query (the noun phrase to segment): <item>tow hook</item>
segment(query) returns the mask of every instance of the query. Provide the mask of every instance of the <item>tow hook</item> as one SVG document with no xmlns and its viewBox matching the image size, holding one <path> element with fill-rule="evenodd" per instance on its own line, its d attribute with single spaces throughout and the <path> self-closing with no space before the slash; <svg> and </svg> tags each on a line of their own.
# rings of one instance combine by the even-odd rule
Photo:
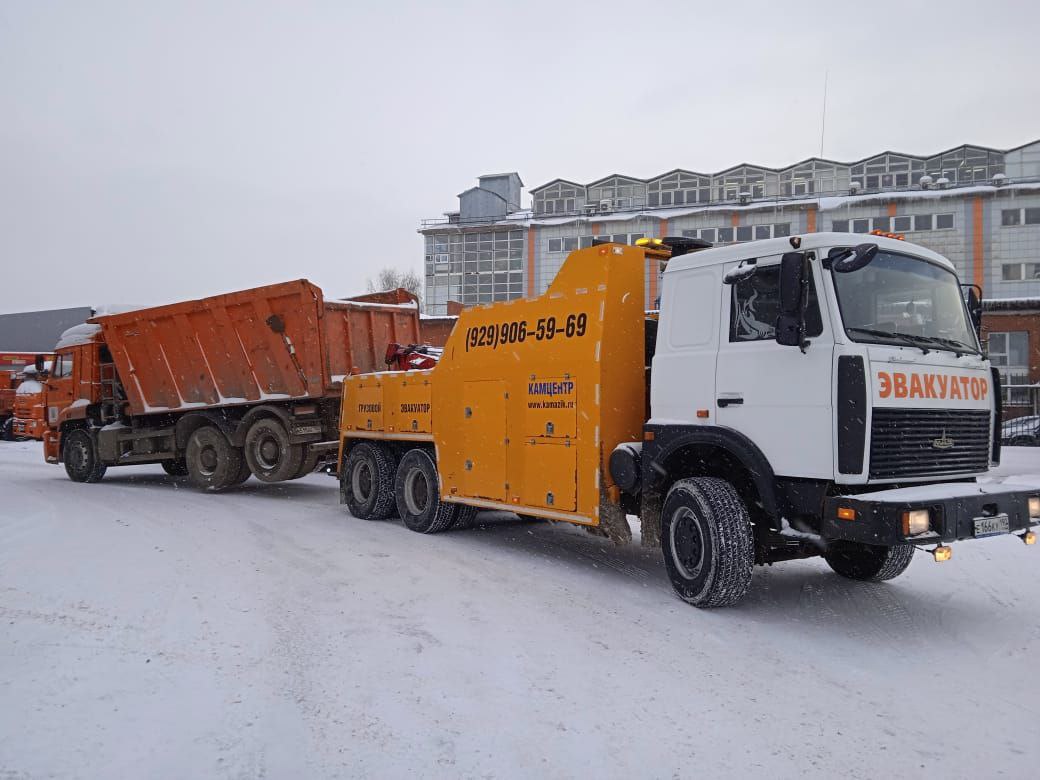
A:
<svg viewBox="0 0 1040 780">
<path fill-rule="evenodd" d="M 1036 545 L 1036 533 L 1030 530 L 1023 533 L 1019 538 L 1027 545 Z"/>
<path fill-rule="evenodd" d="M 952 556 L 952 548 L 948 546 L 938 545 L 931 552 L 936 562 L 944 562 L 950 560 Z"/>
</svg>

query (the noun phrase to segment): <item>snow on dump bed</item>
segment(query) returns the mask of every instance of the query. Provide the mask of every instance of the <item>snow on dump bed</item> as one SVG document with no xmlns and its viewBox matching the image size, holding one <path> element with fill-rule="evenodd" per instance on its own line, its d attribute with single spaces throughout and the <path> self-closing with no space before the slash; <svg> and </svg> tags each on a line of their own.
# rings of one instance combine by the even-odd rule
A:
<svg viewBox="0 0 1040 780">
<path fill-rule="evenodd" d="M 24 379 L 18 386 L 16 390 L 16 395 L 27 395 L 42 392 L 42 386 L 40 382 L 30 379 Z"/>
<path fill-rule="evenodd" d="M 81 345 L 91 343 L 95 335 L 100 332 L 101 328 L 99 325 L 91 323 L 83 323 L 72 327 L 63 332 L 54 348 L 55 350 L 59 350 L 68 347 Z"/>
<path fill-rule="evenodd" d="M 125 313 L 139 310 L 149 307 L 139 304 L 126 304 L 109 303 L 102 304 L 92 307 L 92 317 L 99 317 Z"/>
</svg>

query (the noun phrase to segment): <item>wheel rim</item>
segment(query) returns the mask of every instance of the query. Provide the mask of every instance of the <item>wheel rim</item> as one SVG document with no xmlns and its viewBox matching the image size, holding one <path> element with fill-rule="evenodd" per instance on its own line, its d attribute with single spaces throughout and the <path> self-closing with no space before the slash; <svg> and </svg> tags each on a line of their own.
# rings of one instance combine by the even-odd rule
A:
<svg viewBox="0 0 1040 780">
<path fill-rule="evenodd" d="M 698 519 L 694 512 L 687 507 L 681 507 L 673 514 L 670 526 L 670 543 L 673 562 L 680 574 L 687 579 L 693 579 L 699 575 L 704 564 L 705 548 L 703 537 Z"/>
<path fill-rule="evenodd" d="M 265 469 L 273 469 L 278 466 L 280 460 L 281 448 L 279 442 L 273 436 L 268 434 L 262 437 L 257 443 L 255 448 L 256 458 L 259 464 Z"/>
<path fill-rule="evenodd" d="M 200 449 L 199 458 L 200 470 L 203 475 L 208 476 L 214 475 L 217 469 L 219 459 L 215 448 L 210 445 L 205 445 Z"/>
<path fill-rule="evenodd" d="M 371 465 L 366 461 L 361 461 L 355 467 L 351 475 L 351 485 L 354 496 L 362 504 L 367 503 L 372 493 L 373 479 L 373 471 Z"/>
<path fill-rule="evenodd" d="M 423 471 L 417 468 L 413 468 L 407 474 L 404 486 L 404 499 L 409 515 L 416 516 L 422 515 L 428 507 L 430 502 L 430 488 L 428 479 Z"/>
<path fill-rule="evenodd" d="M 76 470 L 84 470 L 87 465 L 89 455 L 85 443 L 79 440 L 75 440 L 70 448 L 70 459 L 72 467 Z"/>
</svg>

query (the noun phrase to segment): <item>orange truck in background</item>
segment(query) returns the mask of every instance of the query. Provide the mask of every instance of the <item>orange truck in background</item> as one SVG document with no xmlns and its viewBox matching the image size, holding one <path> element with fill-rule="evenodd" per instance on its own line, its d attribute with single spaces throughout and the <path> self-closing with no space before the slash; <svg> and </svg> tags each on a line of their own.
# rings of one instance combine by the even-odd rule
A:
<svg viewBox="0 0 1040 780">
<path fill-rule="evenodd" d="M 25 374 L 15 390 L 13 408 L 14 415 L 11 424 L 12 429 L 11 434 L 13 438 L 18 440 L 31 439 L 42 441 L 47 428 L 46 423 L 46 399 L 45 384 L 48 375 L 47 371 Z"/>
<path fill-rule="evenodd" d="M 13 439 L 13 422 L 15 390 L 17 385 L 16 374 L 12 371 L 0 371 L 0 440 L 9 441 Z"/>
<path fill-rule="evenodd" d="M 38 374 L 45 370 L 50 355 L 45 354 L 4 352 L 0 354 L 0 439 L 7 441 L 26 438 L 42 440 L 43 434 L 42 426 L 37 424 L 23 425 L 23 418 L 42 403 L 42 386 L 37 380 Z M 36 417 L 42 421 L 42 407 L 35 410 Z"/>
<path fill-rule="evenodd" d="M 199 487 L 215 492 L 242 483 L 252 474 L 265 483 L 296 479 L 313 471 L 328 456 L 334 459 L 338 445 L 339 409 L 342 381 L 349 374 L 384 370 L 388 345 L 421 343 L 418 307 L 409 293 L 378 294 L 380 303 L 366 300 L 367 296 L 338 302 L 325 301 L 321 289 L 304 279 L 202 299 L 96 317 L 65 332 L 56 347 L 53 367 L 46 384 L 45 459 L 52 463 L 63 463 L 71 480 L 97 483 L 111 466 L 158 463 L 171 475 L 186 475 Z"/>
</svg>

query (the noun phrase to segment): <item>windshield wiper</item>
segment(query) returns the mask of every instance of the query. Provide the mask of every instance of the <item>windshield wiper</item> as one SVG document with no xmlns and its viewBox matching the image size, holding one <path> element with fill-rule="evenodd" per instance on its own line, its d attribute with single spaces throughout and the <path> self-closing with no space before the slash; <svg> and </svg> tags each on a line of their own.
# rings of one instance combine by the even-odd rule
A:
<svg viewBox="0 0 1040 780">
<path fill-rule="evenodd" d="M 925 337 L 918 336 L 869 328 L 859 327 L 854 326 L 852 327 L 846 327 L 846 331 L 853 331 L 883 338 L 893 339 L 902 341 L 904 344 L 921 349 L 924 354 L 928 354 L 930 350 L 926 348 L 922 342 L 927 343 L 931 341 Z"/>
<path fill-rule="evenodd" d="M 960 355 L 968 354 L 979 355 L 978 350 L 974 347 L 958 340 L 945 337 L 936 336 L 926 337 L 932 341 L 946 346 Z"/>
</svg>

